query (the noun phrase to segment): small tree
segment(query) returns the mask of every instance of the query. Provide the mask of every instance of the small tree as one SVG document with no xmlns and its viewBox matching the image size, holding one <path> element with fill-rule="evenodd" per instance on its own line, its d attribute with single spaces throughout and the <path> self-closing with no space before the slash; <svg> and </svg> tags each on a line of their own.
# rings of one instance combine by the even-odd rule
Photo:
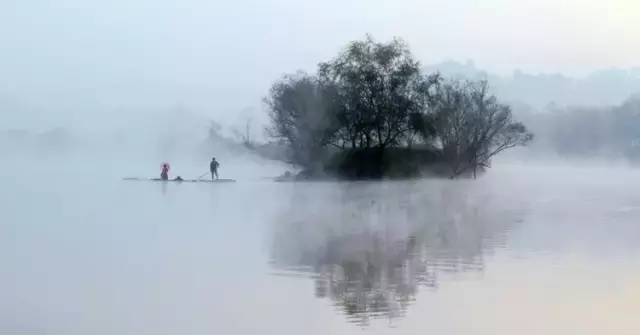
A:
<svg viewBox="0 0 640 335">
<path fill-rule="evenodd" d="M 290 149 L 290 163 L 310 168 L 321 162 L 324 157 L 326 147 L 334 132 L 334 93 L 330 84 L 323 83 L 315 77 L 299 71 L 294 75 L 286 75 L 272 86 L 269 96 L 265 100 L 268 109 L 270 120 L 270 126 L 267 130 L 269 135 L 279 141 L 283 141 Z"/>
<path fill-rule="evenodd" d="M 492 157 L 507 149 L 519 146 L 526 146 L 533 138 L 533 134 L 521 123 L 513 120 L 511 108 L 507 105 L 499 103 L 496 97 L 489 94 L 488 86 L 486 81 L 474 82 L 452 82 L 439 86 L 437 98 L 432 100 L 432 107 L 436 116 L 436 132 L 445 158 L 452 170 L 452 179 L 472 169 L 475 178 L 478 167 L 489 168 Z"/>
<path fill-rule="evenodd" d="M 252 148 L 254 143 L 253 143 L 251 134 L 252 130 L 252 121 L 249 117 L 245 121 L 244 128 L 242 131 L 238 128 L 234 127 L 232 130 L 233 136 L 235 137 L 237 141 L 241 142 L 245 147 Z"/>
</svg>

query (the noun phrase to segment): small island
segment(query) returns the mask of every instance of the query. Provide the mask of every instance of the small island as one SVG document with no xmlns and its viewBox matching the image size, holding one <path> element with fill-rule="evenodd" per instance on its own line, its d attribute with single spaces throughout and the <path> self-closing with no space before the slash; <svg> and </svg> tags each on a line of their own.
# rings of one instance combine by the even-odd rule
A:
<svg viewBox="0 0 640 335">
<path fill-rule="evenodd" d="M 473 177 L 490 167 L 492 157 L 507 149 L 527 145 L 534 137 L 524 124 L 513 119 L 511 106 L 502 103 L 491 93 L 487 81 L 446 80 L 438 73 L 424 73 L 405 42 L 398 37 L 387 43 L 378 42 L 368 35 L 364 40 L 352 42 L 332 60 L 319 63 L 316 75 L 301 71 L 285 75 L 273 84 L 265 100 L 270 122 L 267 131 L 273 142 L 261 145 L 251 144 L 250 147 L 266 156 L 293 164 L 301 171 L 297 174 L 288 173 L 277 180 L 367 180 L 423 178 L 429 176 L 449 178 Z"/>
</svg>

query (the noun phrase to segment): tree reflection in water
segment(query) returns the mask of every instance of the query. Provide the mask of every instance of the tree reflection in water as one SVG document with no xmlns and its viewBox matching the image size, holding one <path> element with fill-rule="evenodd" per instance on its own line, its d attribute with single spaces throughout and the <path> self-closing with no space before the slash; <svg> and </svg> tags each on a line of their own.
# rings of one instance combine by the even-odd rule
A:
<svg viewBox="0 0 640 335">
<path fill-rule="evenodd" d="M 271 253 L 272 265 L 279 275 L 296 275 L 305 274 L 315 280 L 315 297 L 329 299 L 346 314 L 349 321 L 366 327 L 372 319 L 385 318 L 391 323 L 405 315 L 409 306 L 416 298 L 419 288 L 437 290 L 439 274 L 475 271 L 481 273 L 484 269 L 484 256 L 494 248 L 504 246 L 508 232 L 520 219 L 522 206 L 510 200 L 486 196 L 487 192 L 480 183 L 434 181 L 426 183 L 369 183 L 296 185 L 290 207 L 274 220 Z"/>
</svg>

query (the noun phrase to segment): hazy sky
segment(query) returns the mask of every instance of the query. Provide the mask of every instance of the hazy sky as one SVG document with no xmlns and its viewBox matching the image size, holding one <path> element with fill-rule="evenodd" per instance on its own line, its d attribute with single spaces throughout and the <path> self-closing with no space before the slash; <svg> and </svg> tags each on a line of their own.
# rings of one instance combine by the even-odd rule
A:
<svg viewBox="0 0 640 335">
<path fill-rule="evenodd" d="M 313 70 L 317 62 L 330 58 L 350 40 L 361 38 L 368 32 L 381 39 L 399 36 L 404 38 L 421 61 L 426 64 L 452 59 L 462 61 L 473 59 L 480 68 L 499 73 L 509 73 L 516 68 L 529 72 L 560 72 L 578 76 L 594 70 L 612 67 L 626 68 L 640 66 L 640 2 L 633 0 L 547 0 L 525 1 L 490 0 L 452 0 L 444 1 L 422 0 L 344 0 L 306 1 L 278 0 L 269 1 L 249 0 L 220 1 L 202 0 L 118 0 L 102 1 L 68 0 L 0 0 L 0 97 L 52 111 L 52 118 L 77 117 L 81 110 L 86 119 L 107 111 L 147 108 L 151 109 L 183 104 L 223 119 L 232 117 L 244 107 L 257 105 L 272 81 L 284 72 L 290 72 L 300 68 Z"/>
</svg>

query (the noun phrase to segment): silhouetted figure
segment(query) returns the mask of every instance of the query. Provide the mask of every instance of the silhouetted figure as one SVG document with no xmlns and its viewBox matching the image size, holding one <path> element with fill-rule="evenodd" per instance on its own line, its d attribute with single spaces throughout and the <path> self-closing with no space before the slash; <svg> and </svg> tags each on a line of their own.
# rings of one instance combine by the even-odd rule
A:
<svg viewBox="0 0 640 335">
<path fill-rule="evenodd" d="M 216 161 L 215 157 L 213 157 L 211 162 L 210 165 L 211 177 L 212 175 L 212 180 L 214 180 L 218 179 L 218 175 L 217 170 L 220 164 Z"/>
</svg>

